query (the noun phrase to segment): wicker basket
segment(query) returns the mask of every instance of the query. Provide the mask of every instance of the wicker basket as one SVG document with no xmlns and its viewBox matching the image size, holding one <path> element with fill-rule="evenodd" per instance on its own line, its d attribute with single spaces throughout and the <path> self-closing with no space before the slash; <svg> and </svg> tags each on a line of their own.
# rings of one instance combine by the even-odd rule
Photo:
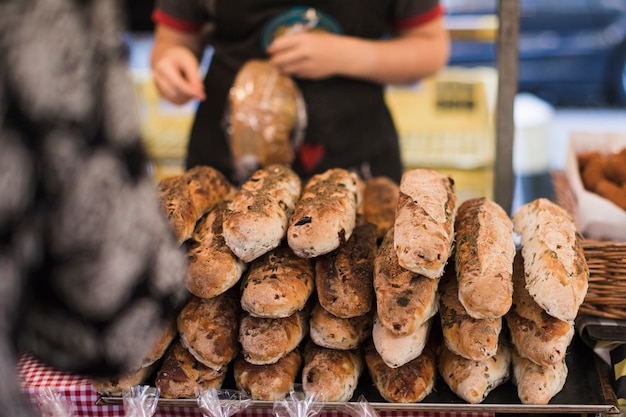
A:
<svg viewBox="0 0 626 417">
<path fill-rule="evenodd" d="M 589 287 L 586 297 L 580 308 L 579 313 L 607 318 L 626 319 L 626 242 L 608 241 L 583 240 L 582 245 L 590 272 Z M 576 219 L 576 200 L 565 174 L 561 171 L 552 171 L 552 177 L 555 194 L 555 202 L 565 209 Z"/>
</svg>

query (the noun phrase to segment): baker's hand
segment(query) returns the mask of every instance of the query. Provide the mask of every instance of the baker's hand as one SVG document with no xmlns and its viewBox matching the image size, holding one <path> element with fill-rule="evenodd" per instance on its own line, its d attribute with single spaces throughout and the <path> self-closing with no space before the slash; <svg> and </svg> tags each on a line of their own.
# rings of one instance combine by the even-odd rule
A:
<svg viewBox="0 0 626 417">
<path fill-rule="evenodd" d="M 169 101 L 179 105 L 184 104 L 193 99 L 202 100 L 206 98 L 203 84 L 199 70 L 199 64 L 195 55 L 187 48 L 180 46 L 175 46 L 170 48 L 159 57 L 158 61 L 154 63 L 152 73 L 157 88 L 162 96 Z"/>
</svg>

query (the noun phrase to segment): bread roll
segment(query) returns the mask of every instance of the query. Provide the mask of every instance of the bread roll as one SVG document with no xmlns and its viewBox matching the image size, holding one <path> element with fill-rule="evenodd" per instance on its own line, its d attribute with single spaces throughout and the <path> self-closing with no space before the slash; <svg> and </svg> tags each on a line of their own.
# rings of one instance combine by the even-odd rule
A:
<svg viewBox="0 0 626 417">
<path fill-rule="evenodd" d="M 445 382 L 452 391 L 461 398 L 469 403 L 476 404 L 483 402 L 491 391 L 509 380 L 510 376 L 511 353 L 508 344 L 504 341 L 499 343 L 497 352 L 494 356 L 478 361 L 466 359 L 454 353 L 444 345 L 441 346 L 438 361 L 439 372 Z"/>
<path fill-rule="evenodd" d="M 374 285 L 378 317 L 383 325 L 396 336 L 401 336 L 413 333 L 420 326 L 437 313 L 439 306 L 438 292 L 439 278 L 431 279 L 402 268 L 398 263 L 396 253 L 393 246 L 394 236 L 394 231 L 392 227 L 388 232 L 381 244 L 375 259 Z"/>
<path fill-rule="evenodd" d="M 239 341 L 241 345 L 241 351 L 245 360 L 252 364 L 261 365 L 276 363 L 281 358 L 296 348 L 308 333 L 309 327 L 308 314 L 304 311 L 298 311 L 288 317 L 274 319 L 254 317 L 246 314 L 242 317 L 239 332 Z"/>
<path fill-rule="evenodd" d="M 364 347 L 364 356 L 368 371 L 376 388 L 385 400 L 396 403 L 413 403 L 421 401 L 433 391 L 437 373 L 436 368 L 436 349 L 433 343 L 428 343 L 419 357 L 397 368 L 388 367 L 378 353 L 371 339 Z"/>
<path fill-rule="evenodd" d="M 524 263 L 520 253 L 515 259 L 513 279 L 514 287 L 514 300 L 513 307 L 505 317 L 508 325 L 511 341 L 516 347 L 520 355 L 540 365 L 552 365 L 564 359 L 575 332 L 574 323 L 560 320 L 547 314 L 533 299 L 525 288 Z"/>
<path fill-rule="evenodd" d="M 356 223 L 356 218 L 359 189 L 358 185 L 359 179 L 357 175 L 341 168 L 335 168 L 313 176 L 306 184 L 289 223 L 287 234 L 288 243 L 292 250 L 299 256 L 309 258 L 320 256 L 336 249 L 350 238 Z"/>
<path fill-rule="evenodd" d="M 235 356 L 238 350 L 238 341 L 240 306 L 232 291 L 210 299 L 203 299 L 192 296 L 179 314 L 177 322 L 181 343 L 187 348 L 197 361 L 210 368 L 218 370 L 229 363 Z"/>
<path fill-rule="evenodd" d="M 304 363 L 302 373 L 302 389 L 306 395 L 313 396 L 319 401 L 334 402 L 345 402 L 351 399 L 356 389 L 361 374 L 364 367 L 363 360 L 359 351 L 330 349 L 318 346 L 313 343 L 309 343 L 306 348 L 304 356 Z"/>
<path fill-rule="evenodd" d="M 287 317 L 304 308 L 314 288 L 314 265 L 311 259 L 297 257 L 287 246 L 280 246 L 251 263 L 247 275 L 243 278 L 241 288 L 241 307 L 252 316 L 270 318 L 282 318 Z"/>
<path fill-rule="evenodd" d="M 548 404 L 552 398 L 562 390 L 565 384 L 568 374 L 568 370 L 565 360 L 549 365 L 539 365 L 519 355 L 515 349 L 512 349 L 512 357 L 513 381 L 517 388 L 518 397 L 523 404 L 542 405 Z"/>
<path fill-rule="evenodd" d="M 222 233 L 223 218 L 228 199 L 219 204 L 197 223 L 192 238 L 188 242 L 188 264 L 186 285 L 190 293 L 201 298 L 212 298 L 225 292 L 237 283 L 247 268 L 247 264 L 240 260 L 225 243 Z"/>
<path fill-rule="evenodd" d="M 454 227 L 457 199 L 455 192 L 453 180 L 447 176 L 434 170 L 426 169 L 412 169 L 403 174 L 399 188 L 399 197 L 394 225 L 395 231 L 394 246 L 397 254 L 398 262 L 403 268 L 430 278 L 437 278 L 441 276 L 453 248 L 454 240 Z"/>
<path fill-rule="evenodd" d="M 352 235 L 346 243 L 330 253 L 318 257 L 315 262 L 316 273 L 315 278 L 317 293 L 319 302 L 327 311 L 340 318 L 348 318 L 362 316 L 371 310 L 374 298 L 373 279 L 374 260 L 377 248 L 376 229 L 374 225 L 366 221 L 364 217 L 359 215 L 356 226 Z"/>
<path fill-rule="evenodd" d="M 275 363 L 266 365 L 254 365 L 249 363 L 240 355 L 236 357 L 233 363 L 233 370 L 236 387 L 245 392 L 254 400 L 265 401 L 280 401 L 284 399 L 290 391 L 294 389 L 295 382 L 302 364 L 302 356 L 299 350 L 295 349 Z"/>
<path fill-rule="evenodd" d="M 496 355 L 498 347 L 498 341 L 502 328 L 502 318 L 484 319 L 475 319 L 468 315 L 458 298 L 458 284 L 453 270 L 445 274 L 440 286 L 440 316 L 443 338 L 446 345 L 452 352 L 469 360 L 480 361 Z"/>
<path fill-rule="evenodd" d="M 525 284 L 531 297 L 550 315 L 564 321 L 573 321 L 576 317 L 580 306 L 585 298 L 588 287 L 589 271 L 574 221 L 566 211 L 554 203 L 543 197 L 521 206 L 513 217 L 514 229 L 520 236 L 521 249 L 524 260 Z"/>
<path fill-rule="evenodd" d="M 95 391 L 102 396 L 113 397 L 122 396 L 124 389 L 139 385 L 144 385 L 155 372 L 158 364 L 155 362 L 150 365 L 131 371 L 122 375 L 107 377 L 94 377 L 90 379 L 90 381 Z"/>
<path fill-rule="evenodd" d="M 371 335 L 373 318 L 372 312 L 368 312 L 362 316 L 349 318 L 340 318 L 335 316 L 327 311 L 317 302 L 311 312 L 309 324 L 310 326 L 310 339 L 319 346 L 339 350 L 352 350 L 357 348 Z"/>
<path fill-rule="evenodd" d="M 196 390 L 204 391 L 213 388 L 219 390 L 223 385 L 226 375 L 227 367 L 223 367 L 219 370 L 212 369 L 203 365 L 197 361 L 181 343 L 178 338 L 171 346 L 165 356 L 165 360 L 157 374 L 155 381 L 155 385 L 160 391 L 161 398 L 175 399 L 196 398 Z"/>
<path fill-rule="evenodd" d="M 382 239 L 388 230 L 393 227 L 399 195 L 399 185 L 391 179 L 383 176 L 379 176 L 370 179 L 365 182 L 364 198 L 363 203 L 363 212 L 367 221 L 375 225 L 377 229 L 377 239 Z"/>
<path fill-rule="evenodd" d="M 502 317 L 511 308 L 513 288 L 511 278 L 514 258 L 516 250 L 511 219 L 501 206 L 494 202 L 485 198 L 474 198 L 465 201 L 459 206 L 455 222 L 456 238 L 455 265 L 459 287 L 458 298 L 469 315 L 477 319 Z"/>
<path fill-rule="evenodd" d="M 288 167 L 283 165 L 271 165 L 256 171 L 242 186 L 240 190 L 234 195 L 224 215 L 223 234 L 226 244 L 238 258 L 245 262 L 250 262 L 280 245 L 286 234 L 288 223 L 301 192 L 301 181 L 297 174 Z"/>
<path fill-rule="evenodd" d="M 372 333 L 372 338 L 377 351 L 383 360 L 389 367 L 396 368 L 420 356 L 425 346 L 428 341 L 432 322 L 432 318 L 416 328 L 417 329 L 413 332 L 403 336 L 396 336 L 385 327 L 375 315 Z"/>
</svg>

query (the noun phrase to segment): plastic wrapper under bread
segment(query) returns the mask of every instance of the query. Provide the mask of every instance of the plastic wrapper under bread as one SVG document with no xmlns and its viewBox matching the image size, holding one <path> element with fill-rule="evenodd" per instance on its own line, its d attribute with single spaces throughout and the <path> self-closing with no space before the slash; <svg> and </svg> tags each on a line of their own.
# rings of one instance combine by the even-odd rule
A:
<svg viewBox="0 0 626 417">
<path fill-rule="evenodd" d="M 268 61 L 255 59 L 247 61 L 238 72 L 229 95 L 229 111 L 226 118 L 232 158 L 238 180 L 243 181 L 258 168 L 273 164 L 292 164 L 296 150 L 302 140 L 306 123 L 306 111 L 302 95 L 293 79 L 281 72 Z"/>
<path fill-rule="evenodd" d="M 277 417 L 312 417 L 322 412 L 323 406 L 315 394 L 305 394 L 304 392 L 300 391 L 291 390 L 288 396 L 281 401 L 273 403 L 273 414 Z"/>
<path fill-rule="evenodd" d="M 202 391 L 197 390 L 196 397 L 199 409 L 204 417 L 229 417 L 240 412 L 252 404 L 251 398 L 245 393 L 241 391 L 231 390 L 218 390 L 214 388 Z"/>
<path fill-rule="evenodd" d="M 75 415 L 76 409 L 73 403 L 62 397 L 60 393 L 49 387 L 45 387 L 40 390 L 36 400 L 37 406 L 41 417 L 74 417 Z"/>
<path fill-rule="evenodd" d="M 126 417 L 149 417 L 153 416 L 156 410 L 160 393 L 158 388 L 139 385 L 125 388 L 122 393 L 124 409 Z"/>
</svg>

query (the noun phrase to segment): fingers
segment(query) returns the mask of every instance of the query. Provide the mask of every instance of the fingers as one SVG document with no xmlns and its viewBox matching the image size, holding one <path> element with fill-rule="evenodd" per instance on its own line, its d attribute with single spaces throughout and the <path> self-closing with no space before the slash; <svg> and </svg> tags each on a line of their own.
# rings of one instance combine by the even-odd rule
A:
<svg viewBox="0 0 626 417">
<path fill-rule="evenodd" d="M 190 53 L 188 54 L 183 51 L 172 51 L 155 65 L 153 72 L 153 78 L 157 88 L 162 96 L 169 101 L 175 104 L 183 104 L 193 99 L 204 100 L 205 98 L 204 86 L 199 72 L 199 68 L 196 58 Z"/>
</svg>

